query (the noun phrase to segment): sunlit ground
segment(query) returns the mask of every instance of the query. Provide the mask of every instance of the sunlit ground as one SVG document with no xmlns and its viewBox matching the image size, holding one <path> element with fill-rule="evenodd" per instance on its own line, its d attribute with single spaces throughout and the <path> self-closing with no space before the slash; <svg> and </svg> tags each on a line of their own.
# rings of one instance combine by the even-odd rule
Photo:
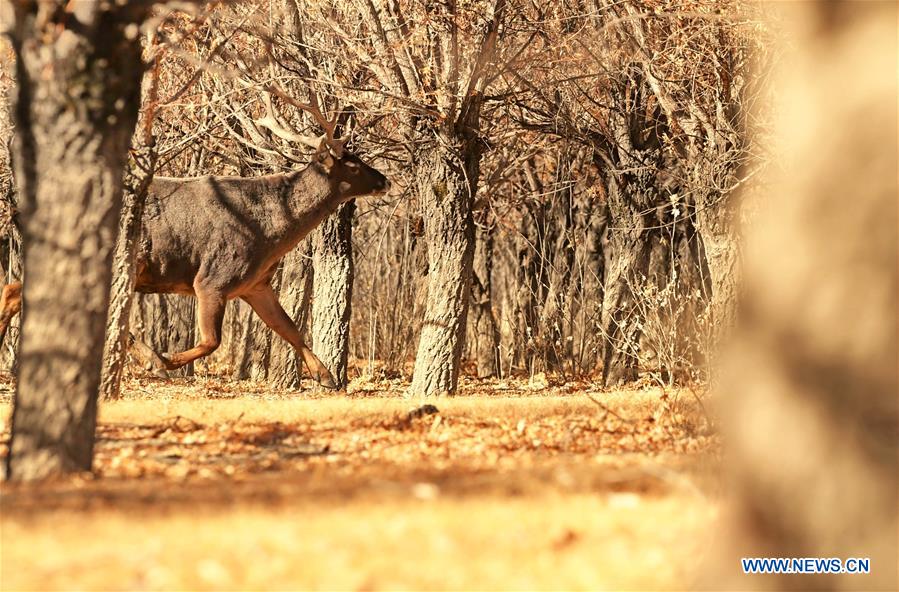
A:
<svg viewBox="0 0 899 592">
<path fill-rule="evenodd" d="M 422 402 L 403 399 L 401 384 L 356 380 L 348 395 L 268 392 L 264 386 L 204 378 L 173 382 L 131 381 L 123 400 L 102 405 L 95 476 L 83 475 L 41 486 L 2 485 L 0 584 L 3 590 L 44 589 L 467 589 L 684 589 L 698 577 L 718 523 L 717 442 L 693 392 L 651 389 L 603 394 L 584 382 L 557 386 L 525 381 L 467 382 L 458 398 L 434 400 L 438 413 L 408 414 Z M 7 394 L 1 412 L 6 419 L 12 406 Z M 2 441 L 9 439 L 9 421 L 5 419 Z"/>
</svg>

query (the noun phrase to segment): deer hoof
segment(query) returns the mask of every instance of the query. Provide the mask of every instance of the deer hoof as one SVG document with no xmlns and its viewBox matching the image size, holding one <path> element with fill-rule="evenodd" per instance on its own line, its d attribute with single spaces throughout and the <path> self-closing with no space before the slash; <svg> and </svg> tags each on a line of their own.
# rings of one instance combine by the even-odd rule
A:
<svg viewBox="0 0 899 592">
<path fill-rule="evenodd" d="M 167 353 L 165 353 L 160 355 L 160 360 L 159 360 L 162 364 L 163 368 L 158 368 L 156 369 L 162 372 L 176 370 L 182 366 L 172 361 Z M 168 377 L 167 373 L 165 377 Z"/>
<path fill-rule="evenodd" d="M 332 376 L 327 370 L 323 369 L 318 375 L 316 379 L 319 385 L 324 388 L 331 390 L 337 390 L 337 386 Z"/>
<path fill-rule="evenodd" d="M 169 379 L 169 374 L 165 369 L 160 367 L 152 366 L 150 369 L 150 373 L 155 377 L 161 379 Z"/>
</svg>

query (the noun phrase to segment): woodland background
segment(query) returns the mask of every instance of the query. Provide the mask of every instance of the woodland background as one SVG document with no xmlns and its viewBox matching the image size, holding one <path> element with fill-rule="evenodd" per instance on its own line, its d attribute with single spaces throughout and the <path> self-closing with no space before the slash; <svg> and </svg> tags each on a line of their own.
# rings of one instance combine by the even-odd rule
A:
<svg viewBox="0 0 899 592">
<path fill-rule="evenodd" d="M 14 330 L 2 347 L 15 372 L 0 379 L 0 456 L 6 459 L 0 491 L 0 589 L 178 589 L 773 589 L 896 590 L 899 407 L 897 403 L 897 8 L 894 2 L 574 1 L 558 7 L 516 0 L 389 0 L 125 3 L 0 1 L 0 30 L 13 9 L 20 109 L 0 112 L 0 196 L 5 209 L 2 259 L 7 279 L 26 278 L 25 324 L 17 362 Z M 149 175 L 259 174 L 301 168 L 310 156 L 288 139 L 317 128 L 265 88 L 272 83 L 340 112 L 351 148 L 392 178 L 392 193 L 346 205 L 285 259 L 277 278 L 282 303 L 310 332 L 314 349 L 347 390 L 340 394 L 301 389 L 297 359 L 239 303 L 231 304 L 224 346 L 191 377 L 149 377 L 141 367 L 122 380 L 129 327 L 163 351 L 193 344 L 193 301 L 181 297 L 131 297 L 129 257 Z M 872 557 L 870 574 L 745 575 L 739 557 Z M 12 94 L 12 53 L 3 47 L 0 83 L 4 96 Z M 16 184 L 9 169 L 11 114 L 17 120 Z M 457 394 L 413 404 L 402 395 Z"/>
<path fill-rule="evenodd" d="M 739 275 L 738 230 L 755 174 L 770 161 L 768 110 L 761 109 L 773 56 L 772 27 L 763 3 L 688 1 L 530 3 L 517 0 L 405 2 L 271 0 L 215 3 L 191 13 L 159 8 L 143 52 L 153 74 L 147 77 L 131 167 L 139 178 L 153 160 L 158 176 L 259 175 L 304 167 L 308 154 L 259 122 L 272 117 L 283 129 L 318 132 L 306 116 L 262 90 L 275 82 L 301 101 L 314 94 L 325 108 L 342 110 L 351 148 L 392 180 L 394 191 L 381 198 L 362 198 L 344 207 L 285 259 L 275 280 L 285 309 L 311 333 L 313 349 L 345 387 L 349 358 L 363 375 L 412 379 L 412 393 L 455 392 L 460 368 L 480 377 L 549 374 L 565 379 L 595 377 L 608 386 L 644 379 L 654 384 L 704 383 L 718 332 L 730 325 Z M 279 387 L 298 387 L 300 369 L 293 351 L 262 324 L 242 301 L 229 304 L 223 345 L 204 368 L 239 379 L 265 380 Z M 108 341 L 127 323 L 157 351 L 180 351 L 195 343 L 194 300 L 175 296 L 130 296 L 120 253 Z M 0 113 L 0 198 L 4 205 L 3 261 L 7 282 L 21 277 L 20 236 L 9 220 L 17 205 L 8 152 L 12 130 L 7 112 Z M 4 53 L 0 95 L 10 93 L 12 56 Z M 16 349 L 15 330 L 3 346 L 7 365 Z M 107 345 L 107 366 L 115 367 L 122 357 Z"/>
</svg>

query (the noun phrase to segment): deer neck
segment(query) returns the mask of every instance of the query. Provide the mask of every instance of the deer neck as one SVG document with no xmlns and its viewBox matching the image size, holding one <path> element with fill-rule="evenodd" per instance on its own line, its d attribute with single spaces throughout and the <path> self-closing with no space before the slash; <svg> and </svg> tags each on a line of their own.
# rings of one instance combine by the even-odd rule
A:
<svg viewBox="0 0 899 592">
<path fill-rule="evenodd" d="M 286 215 L 281 233 L 291 248 L 339 207 L 343 200 L 326 175 L 314 165 L 310 165 L 307 169 L 287 174 L 283 195 Z"/>
</svg>

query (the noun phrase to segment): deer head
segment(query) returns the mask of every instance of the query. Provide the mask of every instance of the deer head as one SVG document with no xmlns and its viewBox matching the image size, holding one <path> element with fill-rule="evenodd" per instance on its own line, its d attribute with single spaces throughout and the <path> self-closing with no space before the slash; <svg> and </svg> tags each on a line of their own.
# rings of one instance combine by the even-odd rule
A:
<svg viewBox="0 0 899 592">
<path fill-rule="evenodd" d="M 328 145 L 324 138 L 315 154 L 315 163 L 327 176 L 336 193 L 346 200 L 362 195 L 373 194 L 380 195 L 389 190 L 390 182 L 383 174 L 368 165 L 358 157 L 350 152 L 344 149 L 339 157 Z"/>
<path fill-rule="evenodd" d="M 267 116 L 256 122 L 284 139 L 301 143 L 315 148 L 312 164 L 327 177 L 335 194 L 345 201 L 361 195 L 382 194 L 389 190 L 390 182 L 384 175 L 364 162 L 357 156 L 346 149 L 346 138 L 342 139 L 336 137 L 335 133 L 339 111 L 335 113 L 330 120 L 322 113 L 313 93 L 309 103 L 302 103 L 291 97 L 277 86 L 267 86 L 266 91 L 293 106 L 311 114 L 325 132 L 317 138 L 311 138 L 286 129 L 279 123 L 270 100 L 266 100 Z"/>
</svg>

